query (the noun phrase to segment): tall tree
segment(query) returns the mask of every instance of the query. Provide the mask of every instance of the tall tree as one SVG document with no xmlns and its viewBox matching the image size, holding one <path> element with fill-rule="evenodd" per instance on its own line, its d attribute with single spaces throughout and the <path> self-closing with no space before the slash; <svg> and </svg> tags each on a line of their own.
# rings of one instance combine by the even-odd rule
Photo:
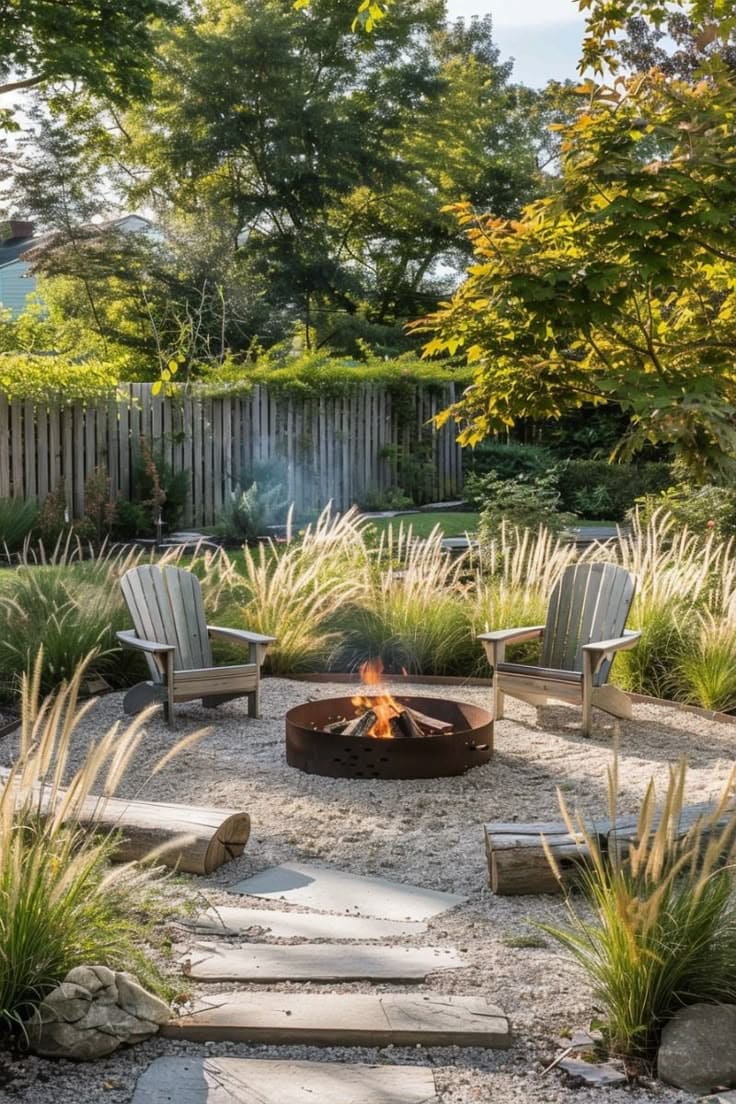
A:
<svg viewBox="0 0 736 1104">
<path fill-rule="evenodd" d="M 689 19 L 700 18 L 696 37 L 706 50 L 695 78 L 670 77 L 657 68 L 603 85 L 589 82 L 580 89 L 584 104 L 576 120 L 563 131 L 564 172 L 553 194 L 528 206 L 519 220 L 505 220 L 460 204 L 455 211 L 467 231 L 477 259 L 449 305 L 422 320 L 415 328 L 435 334 L 425 350 L 463 356 L 478 366 L 474 385 L 447 415 L 458 419 L 463 440 L 471 442 L 522 417 L 553 418 L 586 402 L 615 402 L 631 414 L 633 430 L 624 446 L 630 451 L 646 441 L 668 442 L 703 476 L 716 469 L 732 469 L 736 460 L 736 221 L 736 75 L 717 45 L 728 46 L 735 20 L 731 3 L 726 18 L 713 23 L 717 1 L 694 0 L 686 5 Z M 664 16 L 663 6 L 637 0 L 615 4 L 584 0 L 591 9 L 583 56 L 588 64 L 616 64 L 611 44 L 629 17 Z"/>
<path fill-rule="evenodd" d="M 439 210 L 449 199 L 464 195 L 510 214 L 532 195 L 540 180 L 533 140 L 534 94 L 509 85 L 509 67 L 500 63 L 487 20 L 466 28 L 445 28 L 443 0 L 408 0 L 390 11 L 369 36 L 356 35 L 345 20 L 342 0 L 314 0 L 307 11 L 295 10 L 291 0 L 228 0 L 205 3 L 196 19 L 173 29 L 162 43 L 151 99 L 127 114 L 114 156 L 139 178 L 129 194 L 153 204 L 164 222 L 171 216 L 217 227 L 230 238 L 240 274 L 265 282 L 273 316 L 302 320 L 309 342 L 351 340 L 344 333 L 369 337 L 389 327 L 400 342 L 403 322 L 450 289 L 466 246 L 453 221 Z"/>
</svg>

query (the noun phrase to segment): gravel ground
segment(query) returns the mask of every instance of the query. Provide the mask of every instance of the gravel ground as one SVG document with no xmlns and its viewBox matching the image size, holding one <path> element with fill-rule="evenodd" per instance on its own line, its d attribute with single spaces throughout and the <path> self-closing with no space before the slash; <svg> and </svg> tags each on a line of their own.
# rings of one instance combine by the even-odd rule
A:
<svg viewBox="0 0 736 1104">
<path fill-rule="evenodd" d="M 121 789 L 122 795 L 245 808 L 252 816 L 253 834 L 244 855 L 207 878 L 177 878 L 168 888 L 185 899 L 225 903 L 228 886 L 277 862 L 312 860 L 362 874 L 372 874 L 466 895 L 468 903 L 431 920 L 427 936 L 403 941 L 456 948 L 469 965 L 463 969 L 434 975 L 421 987 L 451 993 L 482 993 L 503 1007 L 512 1020 L 517 1041 L 509 1052 L 451 1048 L 382 1050 L 190 1044 L 156 1040 L 89 1066 L 24 1057 L 0 1061 L 0 1100 L 18 1104 L 125 1104 L 130 1101 L 137 1076 L 155 1056 L 180 1052 L 433 1065 L 441 1104 L 518 1101 L 539 1104 L 600 1099 L 601 1090 L 576 1088 L 555 1071 L 542 1077 L 542 1070 L 558 1053 L 557 1038 L 568 1029 L 586 1026 L 595 1012 L 585 977 L 534 926 L 535 921 L 563 921 L 565 905 L 554 897 L 496 898 L 487 889 L 481 824 L 488 820 L 558 819 L 555 789 L 561 787 L 569 803 L 599 816 L 606 808 L 606 772 L 615 731 L 620 741 L 620 810 L 633 811 L 652 774 L 664 784 L 669 766 L 685 755 L 691 764 L 687 800 L 713 798 L 728 776 L 736 747 L 736 727 L 655 705 L 636 705 L 634 721 L 615 724 L 599 713 L 593 738 L 584 741 L 577 732 L 578 712 L 561 706 L 543 709 L 538 727 L 534 710 L 507 698 L 508 718 L 496 725 L 495 754 L 491 762 L 459 778 L 414 781 L 334 780 L 305 775 L 285 764 L 283 718 L 285 710 L 310 698 L 346 695 L 346 686 L 267 679 L 263 686 L 263 719 L 253 722 L 245 716 L 245 703 L 229 703 L 214 715 L 193 704 L 180 709 L 178 731 L 173 735 L 158 716 L 153 719 L 135 765 Z M 121 716 L 121 695 L 105 696 L 86 718 L 76 738 L 73 757 L 81 757 L 88 742 Z M 690 1096 L 657 1085 L 603 1090 L 608 1104 L 689 1101 Z M 163 773 L 148 781 L 151 764 L 179 737 L 204 724 L 212 726 L 202 741 L 183 752 Z M 407 686 L 401 692 L 487 704 L 487 688 Z M 0 744 L 0 763 L 9 764 L 17 746 L 13 734 Z M 385 988 L 360 983 L 332 987 L 343 992 Z M 268 907 L 262 902 L 230 898 L 231 903 Z"/>
</svg>

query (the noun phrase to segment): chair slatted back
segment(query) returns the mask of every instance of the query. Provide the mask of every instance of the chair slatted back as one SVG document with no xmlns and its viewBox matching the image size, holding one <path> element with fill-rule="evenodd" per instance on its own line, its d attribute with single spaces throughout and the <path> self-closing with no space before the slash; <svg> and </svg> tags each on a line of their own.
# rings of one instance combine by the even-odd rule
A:
<svg viewBox="0 0 736 1104">
<path fill-rule="evenodd" d="M 192 572 L 171 566 L 142 565 L 127 571 L 121 580 L 121 588 L 139 638 L 156 642 L 175 645 L 174 666 L 176 670 L 204 668 L 212 667 L 213 661 L 199 579 Z M 157 668 L 147 655 L 152 673 L 157 677 Z"/>
<path fill-rule="evenodd" d="M 567 567 L 553 590 L 550 600 L 544 634 L 541 662 L 542 666 L 570 671 L 582 671 L 582 645 L 621 637 L 634 598 L 635 578 L 622 567 L 608 563 L 582 563 Z M 595 685 L 603 685 L 607 679 L 611 664 L 607 659 L 596 674 Z"/>
</svg>

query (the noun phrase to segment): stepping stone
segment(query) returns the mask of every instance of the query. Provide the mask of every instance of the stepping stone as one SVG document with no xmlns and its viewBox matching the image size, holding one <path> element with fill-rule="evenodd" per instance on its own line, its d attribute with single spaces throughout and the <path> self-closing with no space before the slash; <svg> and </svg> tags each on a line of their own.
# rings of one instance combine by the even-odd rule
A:
<svg viewBox="0 0 736 1104">
<path fill-rule="evenodd" d="M 440 994 L 326 994 L 241 992 L 220 994 L 201 1000 L 192 1012 L 161 1027 L 161 1035 L 195 1042 L 222 1041 L 301 1045 L 361 1046 L 477 1046 L 503 1049 L 511 1045 L 510 1025 L 502 1010 L 481 997 L 447 996 Z"/>
<path fill-rule="evenodd" d="M 227 1058 L 163 1057 L 154 1061 L 138 1080 L 131 1104 L 438 1104 L 431 1068 L 416 1066 L 379 1066 L 317 1062 Z"/>
<path fill-rule="evenodd" d="M 202 930 L 224 934 L 239 934 L 253 928 L 263 928 L 265 934 L 278 938 L 290 938 L 344 940 L 360 940 L 377 939 L 416 935 L 426 932 L 427 923 L 346 916 L 340 916 L 310 912 L 287 912 L 227 906 L 220 906 L 210 909 L 193 919 L 187 918 L 181 922 L 187 926 Z"/>
<path fill-rule="evenodd" d="M 264 871 L 231 887 L 232 892 L 288 902 L 296 905 L 321 911 L 397 920 L 422 921 L 464 902 L 466 898 L 456 895 L 390 881 L 385 879 L 355 875 L 332 868 L 307 864 L 287 863 Z"/>
<path fill-rule="evenodd" d="M 325 982 L 349 980 L 421 981 L 437 970 L 461 968 L 464 964 L 453 951 L 439 948 L 418 948 L 371 946 L 352 946 L 337 944 L 310 944 L 288 945 L 249 944 L 239 948 L 223 944 L 198 944 L 181 960 L 185 974 L 194 979 L 213 982 L 244 981 L 265 983 L 280 981 L 315 981 Z"/>
</svg>

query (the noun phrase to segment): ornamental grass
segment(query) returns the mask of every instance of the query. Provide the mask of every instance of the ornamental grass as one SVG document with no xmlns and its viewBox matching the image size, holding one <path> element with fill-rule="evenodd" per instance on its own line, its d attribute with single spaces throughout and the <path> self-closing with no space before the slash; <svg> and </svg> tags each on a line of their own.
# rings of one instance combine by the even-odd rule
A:
<svg viewBox="0 0 736 1104">
<path fill-rule="evenodd" d="M 117 835 L 108 831 L 100 833 L 80 824 L 81 811 L 94 812 L 93 792 L 103 798 L 114 795 L 143 738 L 147 714 L 140 715 L 127 729 L 114 724 L 90 747 L 80 767 L 71 769 L 70 754 L 76 731 L 95 703 L 79 704 L 80 688 L 87 672 L 87 662 L 80 663 L 70 679 L 53 694 L 41 700 L 44 659 L 39 652 L 31 675 L 22 676 L 20 751 L 14 766 L 0 774 L 0 1025 L 10 1030 L 20 1029 L 38 1003 L 76 965 L 94 963 L 133 971 L 144 984 L 160 989 L 163 982 L 142 948 L 156 910 L 151 887 L 156 851 L 147 856 L 146 865 L 126 864 L 109 866 Z M 187 746 L 202 734 L 195 733 L 158 760 L 151 773 L 156 774 L 186 742 Z"/>
<path fill-rule="evenodd" d="M 560 808 L 569 828 L 591 857 L 579 880 L 587 907 L 582 907 L 576 897 L 568 894 L 568 927 L 543 926 L 581 965 L 591 982 L 595 1003 L 603 1010 L 604 1032 L 611 1053 L 648 1062 L 654 1057 L 662 1027 L 681 1006 L 698 1002 L 733 1002 L 736 998 L 736 900 L 733 874 L 736 834 L 736 812 L 733 807 L 735 771 L 711 811 L 684 831 L 681 827 L 687 771 L 685 761 L 670 769 L 667 786 L 659 808 L 654 780 L 649 783 L 639 811 L 635 842 L 625 851 L 610 846 L 605 852 L 581 815 L 572 816 L 559 790 Z M 618 769 L 616 759 L 608 772 L 609 814 L 614 825 L 617 820 Z M 560 877 L 555 859 L 547 847 L 548 860 Z"/>
</svg>

